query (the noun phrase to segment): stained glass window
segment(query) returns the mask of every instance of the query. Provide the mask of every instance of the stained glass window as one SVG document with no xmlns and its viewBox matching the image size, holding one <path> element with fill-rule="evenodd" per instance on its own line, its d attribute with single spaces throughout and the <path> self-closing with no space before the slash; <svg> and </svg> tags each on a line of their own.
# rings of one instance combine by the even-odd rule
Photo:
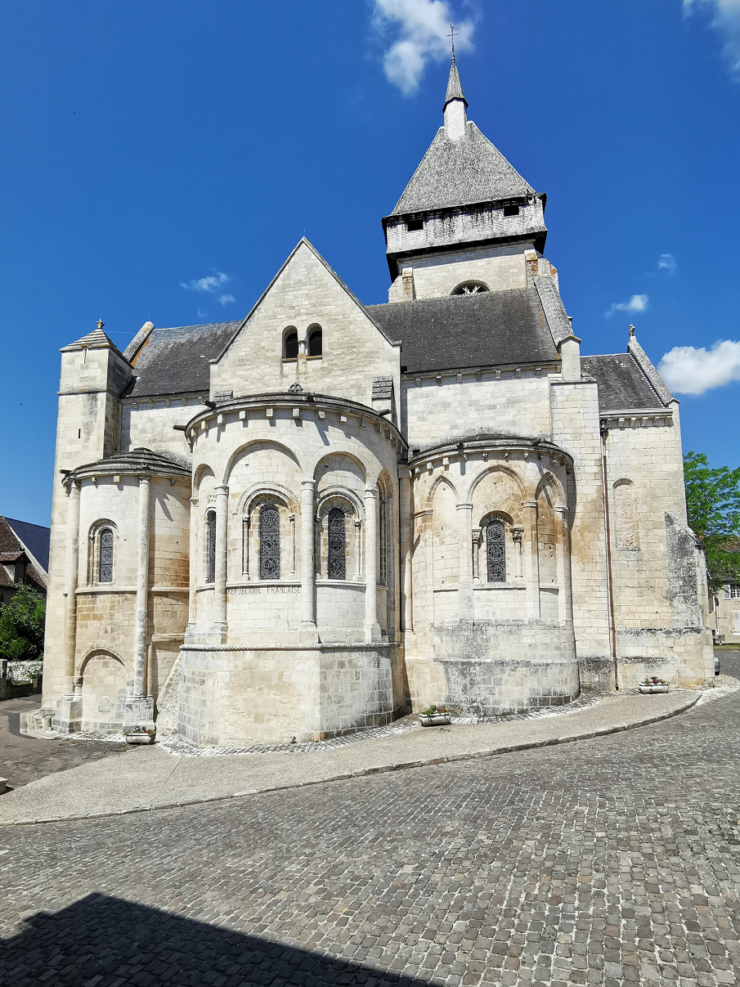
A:
<svg viewBox="0 0 740 987">
<path fill-rule="evenodd" d="M 104 529 L 100 535 L 99 579 L 99 583 L 112 583 L 113 579 L 114 534 L 112 530 L 108 529 Z"/>
<path fill-rule="evenodd" d="M 494 519 L 487 524 L 486 529 L 487 559 L 487 582 L 506 582 L 506 562 L 505 531 L 503 523 L 500 519 Z"/>
<path fill-rule="evenodd" d="M 346 580 L 346 540 L 345 513 L 339 508 L 332 508 L 328 514 L 328 579 Z"/>
<path fill-rule="evenodd" d="M 273 504 L 264 504 L 260 511 L 260 579 L 267 580 L 275 580 L 280 579 L 280 519 L 277 507 Z"/>
<path fill-rule="evenodd" d="M 215 583 L 215 578 L 216 531 L 216 516 L 215 511 L 209 511 L 206 517 L 206 583 Z"/>
</svg>

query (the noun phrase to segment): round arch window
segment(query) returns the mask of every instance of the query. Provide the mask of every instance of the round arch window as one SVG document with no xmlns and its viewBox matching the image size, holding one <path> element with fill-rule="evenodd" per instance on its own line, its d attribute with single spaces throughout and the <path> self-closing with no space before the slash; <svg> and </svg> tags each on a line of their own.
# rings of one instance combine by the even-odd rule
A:
<svg viewBox="0 0 740 987">
<path fill-rule="evenodd" d="M 285 359 L 297 359 L 299 346 L 298 341 L 298 334 L 296 330 L 291 330 L 285 333 L 283 345 L 284 351 L 283 355 Z"/>
<path fill-rule="evenodd" d="M 452 295 L 458 296 L 461 295 L 470 295 L 477 294 L 490 291 L 489 290 L 488 286 L 482 282 L 476 281 L 469 281 L 460 285 L 453 290 Z"/>
<path fill-rule="evenodd" d="M 308 356 L 313 357 L 322 356 L 322 328 L 315 328 L 309 333 L 308 342 Z"/>
</svg>

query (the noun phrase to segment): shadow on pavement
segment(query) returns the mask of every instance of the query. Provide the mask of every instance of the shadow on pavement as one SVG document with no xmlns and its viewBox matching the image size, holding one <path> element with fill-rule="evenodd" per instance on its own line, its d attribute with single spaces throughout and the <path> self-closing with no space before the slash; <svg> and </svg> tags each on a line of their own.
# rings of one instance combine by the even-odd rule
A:
<svg viewBox="0 0 740 987">
<path fill-rule="evenodd" d="M 426 981 L 260 939 L 258 936 L 235 932 L 106 895 L 95 893 L 56 913 L 38 913 L 26 921 L 24 930 L 12 938 L 0 940 L 5 982 L 18 987 L 70 985 L 77 987 L 120 987 L 170 984 L 185 987 L 214 983 L 226 987 L 267 984 L 277 987 L 290 985 L 355 984 L 383 987 L 421 987 Z"/>
</svg>

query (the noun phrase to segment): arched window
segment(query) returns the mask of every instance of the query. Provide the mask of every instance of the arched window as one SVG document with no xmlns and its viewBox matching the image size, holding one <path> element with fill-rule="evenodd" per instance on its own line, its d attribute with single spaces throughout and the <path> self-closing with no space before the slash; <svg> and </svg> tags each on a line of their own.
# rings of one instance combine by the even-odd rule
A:
<svg viewBox="0 0 740 987">
<path fill-rule="evenodd" d="M 273 504 L 269 503 L 262 506 L 260 512 L 259 530 L 260 540 L 260 580 L 275 580 L 280 579 L 280 518 L 278 508 Z"/>
<path fill-rule="evenodd" d="M 286 359 L 297 359 L 298 353 L 298 334 L 296 330 L 291 329 L 285 333 L 283 344 L 283 357 Z"/>
<path fill-rule="evenodd" d="M 486 529 L 487 564 L 487 582 L 492 583 L 506 581 L 506 552 L 504 523 L 499 519 L 494 519 L 487 524 Z"/>
<path fill-rule="evenodd" d="M 104 528 L 100 533 L 99 538 L 99 556 L 98 579 L 99 583 L 113 583 L 114 544 L 114 534 L 112 530 L 108 528 Z"/>
<path fill-rule="evenodd" d="M 467 295 L 476 294 L 489 291 L 488 286 L 482 282 L 474 281 L 470 281 L 460 285 L 453 290 L 452 295 Z"/>
<path fill-rule="evenodd" d="M 311 357 L 322 356 L 322 329 L 318 327 L 311 330 L 308 337 L 308 356 Z"/>
<path fill-rule="evenodd" d="M 328 579 L 346 580 L 346 534 L 345 513 L 340 508 L 336 507 L 330 510 L 328 514 L 328 558 L 327 571 Z"/>
<path fill-rule="evenodd" d="M 206 574 L 205 583 L 215 583 L 215 565 L 216 543 L 216 515 L 215 511 L 209 511 L 206 516 Z"/>
</svg>

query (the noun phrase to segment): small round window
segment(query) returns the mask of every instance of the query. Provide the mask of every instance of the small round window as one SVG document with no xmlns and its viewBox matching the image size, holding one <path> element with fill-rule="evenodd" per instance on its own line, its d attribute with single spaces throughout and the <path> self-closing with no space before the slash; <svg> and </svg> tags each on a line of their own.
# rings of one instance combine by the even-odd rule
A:
<svg viewBox="0 0 740 987">
<path fill-rule="evenodd" d="M 460 285 L 453 290 L 452 295 L 471 295 L 489 291 L 488 286 L 482 282 L 476 281 L 469 281 Z"/>
</svg>

